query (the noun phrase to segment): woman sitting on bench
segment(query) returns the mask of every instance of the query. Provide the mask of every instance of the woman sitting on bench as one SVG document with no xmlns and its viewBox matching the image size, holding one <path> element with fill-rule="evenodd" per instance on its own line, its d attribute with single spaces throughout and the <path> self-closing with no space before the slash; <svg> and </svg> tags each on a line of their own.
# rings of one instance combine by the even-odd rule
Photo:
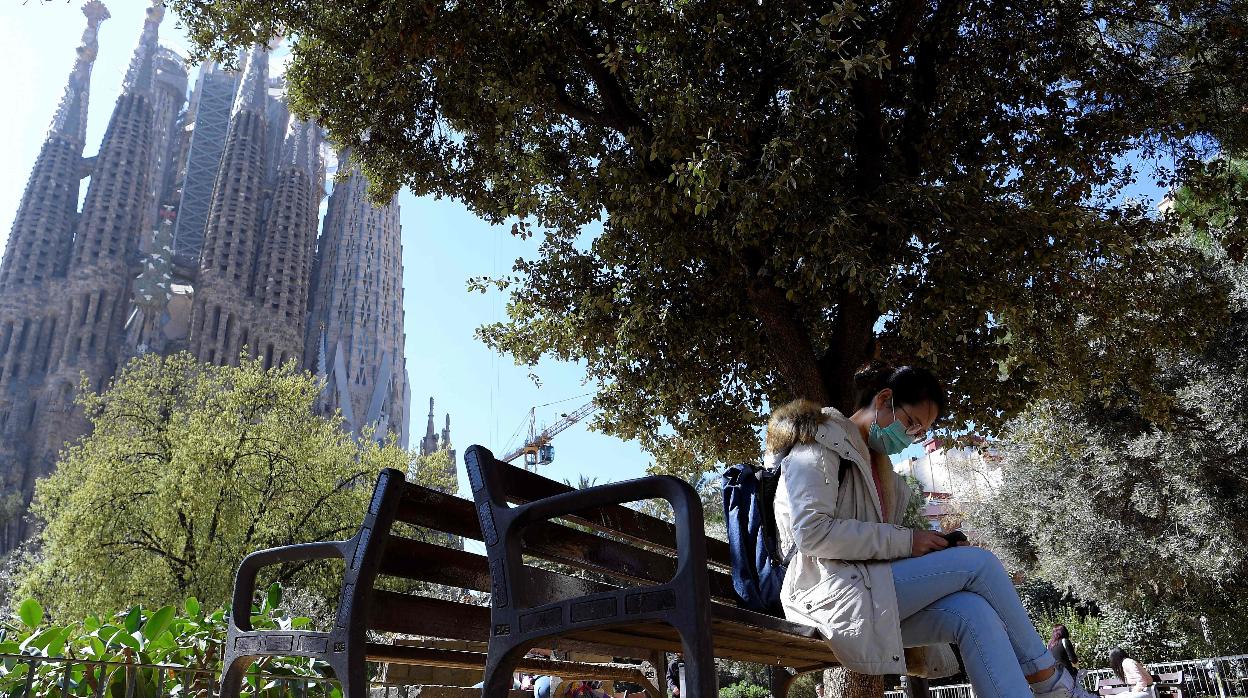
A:
<svg viewBox="0 0 1248 698">
<path fill-rule="evenodd" d="M 1119 698 L 1148 698 L 1156 695 L 1153 678 L 1149 670 L 1140 662 L 1132 658 L 1120 647 L 1113 647 L 1109 654 L 1110 665 L 1117 678 L 1130 688 L 1130 693 L 1119 694 Z"/>
<path fill-rule="evenodd" d="M 852 416 L 805 400 L 788 404 L 773 413 L 767 429 L 767 466 L 782 466 L 782 482 L 775 500 L 775 514 L 783 550 L 796 550 L 784 580 L 782 598 L 787 618 L 820 628 L 839 661 L 848 669 L 867 674 L 907 674 L 903 648 L 952 643 L 959 645 L 968 676 L 978 698 L 1018 698 L 1034 694 L 1041 698 L 1090 697 L 1070 673 L 1055 669 L 1055 660 L 1030 621 L 1004 568 L 993 553 L 961 543 L 952 547 L 942 534 L 900 526 L 911 493 L 904 479 L 893 471 L 889 456 L 923 440 L 946 406 L 946 392 L 934 376 L 925 369 L 905 366 L 896 368 L 875 362 L 861 369 L 854 378 L 859 394 Z M 851 466 L 842 481 L 838 474 L 843 460 Z"/>
</svg>

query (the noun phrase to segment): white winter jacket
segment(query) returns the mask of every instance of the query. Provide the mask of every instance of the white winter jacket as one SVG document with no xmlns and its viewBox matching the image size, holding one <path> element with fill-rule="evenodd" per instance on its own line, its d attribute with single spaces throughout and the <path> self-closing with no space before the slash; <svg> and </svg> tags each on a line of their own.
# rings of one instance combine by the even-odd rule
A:
<svg viewBox="0 0 1248 698">
<path fill-rule="evenodd" d="M 847 668 L 864 674 L 915 674 L 931 677 L 946 676 L 958 672 L 956 659 L 946 644 L 910 654 L 910 670 L 901 640 L 898 605 L 889 561 L 912 556 L 912 530 L 895 523 L 885 523 L 871 470 L 869 452 L 856 426 L 837 410 L 808 403 L 796 403 L 778 411 L 768 428 L 767 467 L 781 464 L 783 478 L 775 499 L 775 513 L 782 550 L 798 549 L 789 566 L 781 592 L 786 618 L 817 627 L 824 635 L 839 661 Z M 902 521 L 911 491 L 903 477 L 891 472 L 881 474 L 890 506 L 888 522 Z M 842 461 L 849 465 L 842 482 L 838 482 Z"/>
</svg>

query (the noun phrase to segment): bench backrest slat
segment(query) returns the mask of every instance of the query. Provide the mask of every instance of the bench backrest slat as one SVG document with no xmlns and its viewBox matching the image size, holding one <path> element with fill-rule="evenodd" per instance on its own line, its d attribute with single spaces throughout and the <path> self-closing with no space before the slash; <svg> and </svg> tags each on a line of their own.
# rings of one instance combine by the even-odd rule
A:
<svg viewBox="0 0 1248 698">
<path fill-rule="evenodd" d="M 521 536 L 524 553 L 616 577 L 632 583 L 665 583 L 674 577 L 677 566 L 676 559 L 657 552 L 631 546 L 624 543 L 556 524 L 535 524 L 528 527 Z M 710 593 L 713 597 L 735 600 L 731 577 L 721 572 L 709 570 Z"/>
<path fill-rule="evenodd" d="M 486 556 L 392 535 L 388 540 L 380 572 L 381 574 L 485 592 L 491 591 L 488 561 Z M 607 584 L 565 575 L 534 567 L 527 567 L 532 595 L 527 602 L 535 606 L 613 589 Z"/>
<path fill-rule="evenodd" d="M 448 639 L 479 641 L 490 636 L 490 612 L 488 608 L 438 599 L 379 590 L 373 590 L 369 618 L 369 628 L 383 632 L 392 632 Z"/>
<path fill-rule="evenodd" d="M 539 523 L 528 527 L 522 537 L 525 554 L 614 577 L 630 584 L 645 583 L 664 583 L 671 579 L 676 569 L 676 559 L 664 554 L 554 523 Z M 482 537 L 475 509 L 471 503 L 457 497 L 408 483 L 406 492 L 398 507 L 396 518 L 407 523 L 478 540 Z M 736 602 L 730 575 L 711 569 L 710 574 L 710 591 L 713 597 Z"/>
<path fill-rule="evenodd" d="M 624 506 L 614 505 L 589 510 L 567 518 L 594 528 L 641 543 L 650 545 L 675 553 L 676 532 L 673 524 Z M 574 491 L 569 485 L 551 480 L 535 473 L 503 463 L 507 500 L 513 503 L 526 503 L 558 494 Z M 726 542 L 708 537 L 706 541 L 708 562 L 731 570 L 730 552 Z"/>
</svg>

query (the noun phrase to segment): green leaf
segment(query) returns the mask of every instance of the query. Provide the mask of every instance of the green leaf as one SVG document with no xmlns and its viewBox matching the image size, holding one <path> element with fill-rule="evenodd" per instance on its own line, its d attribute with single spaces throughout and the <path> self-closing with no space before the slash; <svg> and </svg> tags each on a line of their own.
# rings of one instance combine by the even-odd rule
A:
<svg viewBox="0 0 1248 698">
<path fill-rule="evenodd" d="M 57 657 L 64 656 L 65 645 L 73 631 L 73 627 L 64 627 L 62 628 L 57 628 L 50 638 L 46 650 L 46 655 L 53 657 Z"/>
<path fill-rule="evenodd" d="M 171 626 L 176 611 L 172 605 L 162 607 L 151 615 L 143 627 L 143 633 L 149 641 L 160 637 Z"/>
<path fill-rule="evenodd" d="M 265 605 L 263 610 L 270 611 L 277 609 L 280 604 L 282 596 L 282 591 L 279 583 L 275 582 L 268 587 L 265 601 Z"/>
<path fill-rule="evenodd" d="M 45 651 L 48 647 L 56 638 L 60 632 L 60 628 L 47 628 L 40 632 L 32 635 L 22 642 L 20 646 L 23 651 L 33 649 Z"/>
<path fill-rule="evenodd" d="M 126 647 L 136 650 L 141 650 L 140 633 L 136 631 L 129 633 L 125 632 L 118 632 L 114 638 L 114 641 Z"/>
<path fill-rule="evenodd" d="M 196 617 L 200 615 L 202 609 L 200 603 L 194 596 L 187 598 L 184 603 L 184 608 L 188 616 Z"/>
<path fill-rule="evenodd" d="M 26 626 L 32 630 L 40 624 L 43 618 L 44 611 L 41 605 L 34 598 L 29 598 L 22 602 L 18 610 L 19 617 Z"/>
<path fill-rule="evenodd" d="M 127 614 L 124 620 L 123 626 L 127 632 L 133 633 L 139 630 L 141 621 L 141 607 L 137 605 L 131 608 Z"/>
</svg>

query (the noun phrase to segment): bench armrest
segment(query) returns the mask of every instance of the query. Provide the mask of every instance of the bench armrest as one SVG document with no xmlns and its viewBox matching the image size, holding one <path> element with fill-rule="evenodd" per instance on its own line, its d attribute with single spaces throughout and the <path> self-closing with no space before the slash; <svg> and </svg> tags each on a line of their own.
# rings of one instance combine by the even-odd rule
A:
<svg viewBox="0 0 1248 698">
<path fill-rule="evenodd" d="M 297 544 L 262 550 L 249 554 L 240 564 L 235 581 L 231 611 L 231 621 L 238 630 L 251 631 L 250 611 L 258 571 L 264 567 L 281 563 L 339 557 L 347 559 L 355 547 L 357 541 L 353 538 L 346 541 L 326 541 Z"/>
</svg>

